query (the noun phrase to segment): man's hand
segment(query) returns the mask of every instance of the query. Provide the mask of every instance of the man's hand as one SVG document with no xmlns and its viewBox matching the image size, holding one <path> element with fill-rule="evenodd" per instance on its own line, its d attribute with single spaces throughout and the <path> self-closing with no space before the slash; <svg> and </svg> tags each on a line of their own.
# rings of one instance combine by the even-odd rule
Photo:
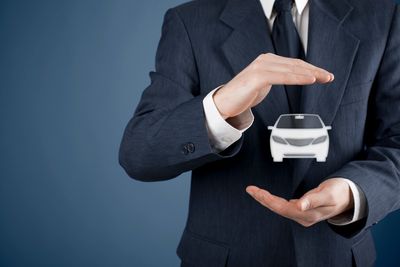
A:
<svg viewBox="0 0 400 267">
<path fill-rule="evenodd" d="M 271 53 L 267 53 L 259 56 L 243 70 L 224 86 L 215 92 L 213 99 L 218 110 L 224 119 L 234 117 L 255 106 L 261 102 L 268 94 L 273 85 L 301 85 L 312 84 L 316 82 L 321 83 L 325 83 L 333 81 L 334 75 L 326 70 L 316 67 L 302 60 L 298 59 L 283 57 Z"/>
<path fill-rule="evenodd" d="M 254 199 L 272 211 L 280 215 L 293 220 L 306 227 L 308 227 L 320 221 L 328 219 L 352 209 L 354 204 L 351 190 L 347 182 L 340 178 L 332 178 L 323 182 L 316 188 L 309 191 L 299 199 L 292 199 L 288 201 L 280 197 L 273 195 L 267 191 L 254 186 L 249 186 L 245 189 Z"/>
</svg>

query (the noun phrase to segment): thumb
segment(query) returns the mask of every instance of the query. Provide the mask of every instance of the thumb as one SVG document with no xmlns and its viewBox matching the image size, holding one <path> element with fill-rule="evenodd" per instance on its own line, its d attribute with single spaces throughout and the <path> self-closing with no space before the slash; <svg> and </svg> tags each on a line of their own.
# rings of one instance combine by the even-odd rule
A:
<svg viewBox="0 0 400 267">
<path fill-rule="evenodd" d="M 302 197 L 300 198 L 298 202 L 298 206 L 301 211 L 304 211 L 322 206 L 327 205 L 327 195 L 323 190 L 321 191 L 316 191 L 307 193 Z"/>
</svg>

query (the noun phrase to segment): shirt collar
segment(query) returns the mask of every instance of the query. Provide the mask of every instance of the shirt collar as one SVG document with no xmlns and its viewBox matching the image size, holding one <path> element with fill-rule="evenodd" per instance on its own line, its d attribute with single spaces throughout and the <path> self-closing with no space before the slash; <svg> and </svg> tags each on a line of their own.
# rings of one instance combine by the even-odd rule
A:
<svg viewBox="0 0 400 267">
<path fill-rule="evenodd" d="M 275 0 L 260 0 L 261 3 L 265 13 L 266 17 L 269 19 L 271 18 L 273 7 Z M 298 14 L 301 15 L 304 9 L 308 2 L 308 0 L 295 0 L 295 2 Z"/>
</svg>

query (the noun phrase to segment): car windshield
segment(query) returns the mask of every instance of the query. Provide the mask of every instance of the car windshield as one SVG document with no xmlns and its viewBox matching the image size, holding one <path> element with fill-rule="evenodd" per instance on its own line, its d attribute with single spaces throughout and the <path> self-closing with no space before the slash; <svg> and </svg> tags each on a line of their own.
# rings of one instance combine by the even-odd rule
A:
<svg viewBox="0 0 400 267">
<path fill-rule="evenodd" d="M 278 125 L 277 123 L 277 128 L 301 129 L 314 129 L 323 128 L 321 121 L 318 116 L 314 115 L 291 115 L 287 116 L 282 116 L 279 120 Z"/>
</svg>

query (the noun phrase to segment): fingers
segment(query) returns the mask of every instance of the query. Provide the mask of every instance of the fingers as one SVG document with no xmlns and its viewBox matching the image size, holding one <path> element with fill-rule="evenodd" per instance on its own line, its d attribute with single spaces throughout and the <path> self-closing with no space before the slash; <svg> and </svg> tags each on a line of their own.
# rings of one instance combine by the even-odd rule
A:
<svg viewBox="0 0 400 267">
<path fill-rule="evenodd" d="M 268 71 L 261 74 L 265 77 L 262 77 L 267 80 L 269 84 L 274 85 L 279 85 L 283 84 L 288 85 L 303 85 L 312 84 L 316 82 L 316 78 L 313 76 L 293 73 L 283 72 L 272 72 Z"/>
<path fill-rule="evenodd" d="M 269 209 L 274 212 L 280 215 L 291 219 L 300 217 L 300 211 L 293 202 L 288 201 L 283 198 L 276 196 L 263 189 L 261 189 L 255 186 L 249 186 L 245 189 L 251 196 L 261 204 Z"/>
<path fill-rule="evenodd" d="M 316 82 L 323 83 L 331 82 L 334 78 L 333 74 L 323 69 L 314 66 L 304 61 L 297 59 L 290 59 L 291 62 L 280 64 L 284 67 L 289 71 L 293 73 L 307 75 L 313 76 L 316 78 Z"/>
<path fill-rule="evenodd" d="M 303 60 L 295 58 L 286 57 L 280 56 L 272 53 L 268 53 L 263 55 L 269 59 L 269 60 L 277 63 L 293 65 L 299 65 L 303 67 L 308 68 L 312 70 L 315 70 L 323 72 L 327 74 L 331 74 L 333 77 L 333 74 L 329 72 L 328 71 L 313 65 Z"/>
<path fill-rule="evenodd" d="M 300 199 L 292 199 L 288 201 L 285 199 L 274 195 L 263 189 L 261 189 L 255 186 L 248 186 L 246 190 L 254 199 L 267 208 L 276 213 L 282 216 L 293 220 L 307 227 L 336 215 L 336 210 L 334 206 L 329 204 L 329 199 L 324 197 L 324 193 L 318 188 L 309 191 Z M 301 203 L 308 200 L 308 209 L 301 210 Z"/>
<path fill-rule="evenodd" d="M 311 76 L 315 78 L 315 82 L 323 83 L 332 82 L 334 79 L 334 75 L 331 73 L 321 68 L 315 66 L 300 59 L 284 57 L 276 55 L 271 53 L 263 54 L 258 58 L 260 58 L 261 66 L 264 66 L 266 71 L 273 72 L 282 72 L 288 75 L 300 75 Z"/>
<path fill-rule="evenodd" d="M 315 81 L 320 83 L 324 83 L 329 82 L 333 80 L 332 74 L 322 69 L 316 67 L 312 68 L 307 66 L 308 65 L 303 66 L 304 61 L 297 62 L 296 59 L 291 60 L 295 62 L 281 63 L 272 63 L 270 62 L 263 64 L 266 71 L 275 72 L 281 72 L 287 74 L 293 74 L 310 76 L 315 77 Z"/>
</svg>

